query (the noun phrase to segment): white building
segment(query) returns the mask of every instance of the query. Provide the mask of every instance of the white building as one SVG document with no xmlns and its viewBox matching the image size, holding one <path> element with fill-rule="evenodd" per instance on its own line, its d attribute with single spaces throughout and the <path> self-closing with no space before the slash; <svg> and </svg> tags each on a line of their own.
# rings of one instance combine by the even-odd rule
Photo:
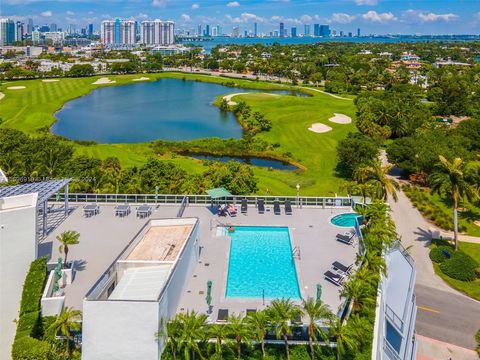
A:
<svg viewBox="0 0 480 360">
<path fill-rule="evenodd" d="M 156 334 L 163 332 L 166 324 L 176 313 L 180 298 L 187 282 L 191 277 L 199 257 L 198 241 L 199 221 L 195 218 L 150 220 L 111 266 L 105 271 L 85 297 L 83 307 L 82 359 L 87 360 L 105 359 L 158 360 L 165 346 L 164 339 L 156 339 Z"/>
<path fill-rule="evenodd" d="M 136 43 L 136 22 L 132 20 L 121 20 L 118 19 L 114 20 L 108 20 L 102 21 L 101 26 L 100 34 L 102 43 L 106 45 L 131 45 Z"/>
<path fill-rule="evenodd" d="M 20 301 L 22 293 L 23 284 L 31 262 L 37 258 L 37 238 L 36 234 L 37 212 L 37 193 L 23 195 L 3 197 L 0 194 L 0 360 L 6 360 L 11 359 L 11 348 L 16 330 L 16 326 L 14 322 L 19 316 Z"/>
<path fill-rule="evenodd" d="M 385 360 L 412 360 L 416 358 L 415 322 L 416 320 L 416 300 L 414 292 L 416 273 L 415 266 L 413 260 L 403 247 L 398 243 L 385 255 L 388 277 L 383 276 L 379 286 L 377 302 L 376 317 L 374 333 L 374 341 L 372 359 Z"/>
<path fill-rule="evenodd" d="M 45 40 L 50 40 L 54 43 L 52 44 L 63 44 L 64 38 L 64 33 L 62 32 L 47 32 L 43 33 Z"/>
<path fill-rule="evenodd" d="M 174 32 L 175 26 L 174 22 L 170 21 L 162 21 L 157 19 L 153 21 L 144 21 L 141 23 L 140 36 L 140 43 L 147 45 L 171 45 L 175 43 Z"/>
</svg>

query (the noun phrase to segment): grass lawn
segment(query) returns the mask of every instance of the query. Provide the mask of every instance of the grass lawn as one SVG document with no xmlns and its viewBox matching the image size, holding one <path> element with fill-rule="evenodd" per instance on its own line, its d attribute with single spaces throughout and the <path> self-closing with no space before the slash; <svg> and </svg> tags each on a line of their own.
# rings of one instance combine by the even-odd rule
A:
<svg viewBox="0 0 480 360">
<path fill-rule="evenodd" d="M 432 262 L 434 269 L 436 274 L 440 277 L 448 284 L 455 289 L 477 300 L 480 300 L 480 279 L 477 278 L 475 281 L 470 282 L 466 282 L 454 279 L 451 278 L 443 273 L 440 269 L 440 265 L 436 263 Z M 480 244 L 463 242 L 459 242 L 459 249 L 470 256 L 474 259 L 480 264 Z M 431 247 L 437 246 L 432 244 Z"/>
<path fill-rule="evenodd" d="M 355 124 L 340 125 L 327 121 L 337 112 L 355 118 L 354 101 L 337 99 L 328 95 L 306 89 L 313 97 L 269 96 L 255 93 L 236 96 L 235 101 L 244 100 L 252 107 L 253 111 L 259 111 L 272 121 L 273 128 L 268 132 L 256 135 L 272 143 L 279 143 L 278 154 L 290 152 L 295 160 L 307 169 L 303 171 L 282 171 L 253 167 L 258 180 L 259 194 L 295 194 L 295 187 L 298 182 L 301 186 L 301 195 L 331 195 L 340 190 L 341 181 L 335 176 L 336 154 L 337 143 L 351 131 L 355 131 Z M 92 85 L 100 76 L 85 78 L 63 78 L 59 81 L 46 83 L 39 80 L 28 80 L 2 83 L 0 90 L 6 96 L 1 102 L 0 116 L 3 120 L 1 127 L 15 128 L 35 136 L 40 130 L 51 126 L 56 120 L 54 114 L 68 101 L 87 94 L 98 87 L 111 85 Z M 147 143 L 138 144 L 99 144 L 87 146 L 75 144 L 76 153 L 103 159 L 110 156 L 115 156 L 119 158 L 123 166 L 139 166 L 150 157 L 155 155 Z M 117 82 L 113 85 L 131 84 L 133 79 L 146 76 L 152 80 L 164 77 L 210 82 L 264 90 L 293 88 L 286 85 L 196 74 L 170 73 L 109 76 L 108 78 Z M 201 172 L 203 167 L 202 162 L 191 158 L 166 156 L 164 160 L 173 162 L 192 172 Z M 313 133 L 307 129 L 317 121 L 331 126 L 332 131 L 321 134 Z M 21 90 L 8 90 L 9 86 L 26 86 Z"/>
</svg>

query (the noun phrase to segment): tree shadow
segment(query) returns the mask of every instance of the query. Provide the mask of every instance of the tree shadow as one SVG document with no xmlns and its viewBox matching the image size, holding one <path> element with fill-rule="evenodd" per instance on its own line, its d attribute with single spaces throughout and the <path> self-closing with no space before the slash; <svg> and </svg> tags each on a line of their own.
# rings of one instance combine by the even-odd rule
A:
<svg viewBox="0 0 480 360">
<path fill-rule="evenodd" d="M 415 241 L 424 243 L 424 247 L 429 247 L 432 239 L 432 235 L 430 231 L 428 230 L 421 229 L 420 227 L 417 227 L 417 229 L 414 233 L 417 237 L 415 240 Z"/>
</svg>

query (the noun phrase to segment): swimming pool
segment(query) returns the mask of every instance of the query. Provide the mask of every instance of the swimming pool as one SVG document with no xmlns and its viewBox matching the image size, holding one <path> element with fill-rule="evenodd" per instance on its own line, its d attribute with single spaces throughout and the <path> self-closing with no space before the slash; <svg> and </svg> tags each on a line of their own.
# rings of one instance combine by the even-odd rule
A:
<svg viewBox="0 0 480 360">
<path fill-rule="evenodd" d="M 356 213 L 342 213 L 331 218 L 330 221 L 333 225 L 341 227 L 355 227 L 356 223 L 356 219 L 362 217 Z"/>
<path fill-rule="evenodd" d="M 296 300 L 301 299 L 295 264 L 293 258 L 288 227 L 235 227 L 235 231 L 231 235 L 231 242 L 225 298 L 263 298 L 267 299 L 288 298 Z"/>
</svg>

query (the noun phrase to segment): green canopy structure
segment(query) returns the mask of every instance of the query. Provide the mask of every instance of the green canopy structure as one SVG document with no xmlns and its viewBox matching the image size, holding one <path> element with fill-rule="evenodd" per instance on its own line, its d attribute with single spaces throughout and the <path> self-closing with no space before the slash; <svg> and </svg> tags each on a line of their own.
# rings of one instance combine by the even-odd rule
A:
<svg viewBox="0 0 480 360">
<path fill-rule="evenodd" d="M 321 300 L 322 290 L 322 286 L 319 284 L 317 284 L 316 289 L 317 290 L 316 293 L 316 297 L 317 301 Z"/>
<path fill-rule="evenodd" d="M 211 297 L 212 285 L 212 281 L 209 280 L 207 283 L 207 289 L 206 302 L 209 307 L 211 306 L 212 296 Z"/>
<path fill-rule="evenodd" d="M 206 191 L 209 196 L 213 199 L 217 199 L 224 198 L 232 196 L 232 195 L 229 191 L 222 187 L 222 188 L 211 189 Z"/>
</svg>

